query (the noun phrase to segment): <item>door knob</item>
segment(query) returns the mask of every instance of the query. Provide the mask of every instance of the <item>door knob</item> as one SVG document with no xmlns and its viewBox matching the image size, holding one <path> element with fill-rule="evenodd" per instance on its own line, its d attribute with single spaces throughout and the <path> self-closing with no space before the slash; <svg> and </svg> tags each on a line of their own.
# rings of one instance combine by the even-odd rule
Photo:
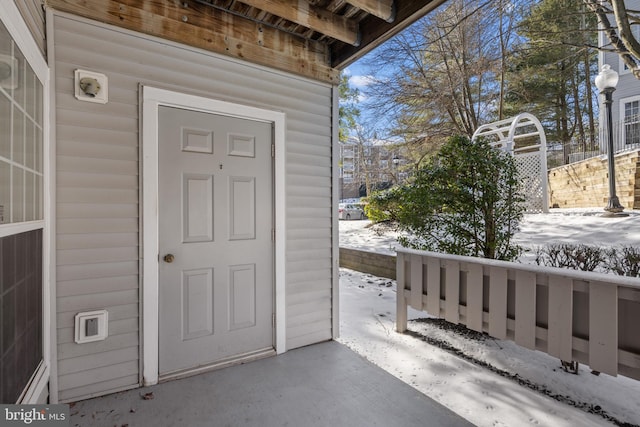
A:
<svg viewBox="0 0 640 427">
<path fill-rule="evenodd" d="M 166 254 L 163 258 L 165 262 L 170 263 L 172 263 L 173 262 L 175 257 L 174 256 L 173 254 Z"/>
</svg>

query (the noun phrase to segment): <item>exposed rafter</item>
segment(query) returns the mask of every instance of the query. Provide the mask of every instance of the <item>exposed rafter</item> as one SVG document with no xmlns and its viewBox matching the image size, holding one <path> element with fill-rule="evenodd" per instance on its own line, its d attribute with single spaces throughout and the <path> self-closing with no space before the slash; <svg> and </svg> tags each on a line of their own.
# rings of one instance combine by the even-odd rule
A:
<svg viewBox="0 0 640 427">
<path fill-rule="evenodd" d="M 394 0 L 395 14 L 395 18 L 393 22 L 382 22 L 376 17 L 370 14 L 360 21 L 360 29 L 362 36 L 361 44 L 357 48 L 344 44 L 340 44 L 333 47 L 331 52 L 332 58 L 331 66 L 337 68 L 343 68 L 358 59 L 414 22 L 427 14 L 447 0 L 441 0 L 419 1 L 413 0 Z"/>
<path fill-rule="evenodd" d="M 241 2 L 248 5 L 280 17 L 346 43 L 355 46 L 359 44 L 358 24 L 353 20 L 340 16 L 314 6 L 305 0 L 241 0 Z"/>
<path fill-rule="evenodd" d="M 353 6 L 365 11 L 387 22 L 393 22 L 395 17 L 395 6 L 393 0 L 347 0 L 347 2 Z"/>
<path fill-rule="evenodd" d="M 245 59 L 260 64 L 306 76 L 322 81 L 337 82 L 339 72 L 328 66 L 329 49 L 325 44 L 302 39 L 291 34 L 281 32 L 270 26 L 264 26 L 255 21 L 228 14 L 220 10 L 206 6 L 196 2 L 155 0 L 66 0 L 47 0 L 47 5 L 56 9 L 128 29 L 178 42 L 233 57 Z"/>
<path fill-rule="evenodd" d="M 282 70 L 334 84 L 338 83 L 339 69 L 346 66 L 430 11 L 446 0 L 44 0 L 45 6 L 112 25 Z"/>
</svg>

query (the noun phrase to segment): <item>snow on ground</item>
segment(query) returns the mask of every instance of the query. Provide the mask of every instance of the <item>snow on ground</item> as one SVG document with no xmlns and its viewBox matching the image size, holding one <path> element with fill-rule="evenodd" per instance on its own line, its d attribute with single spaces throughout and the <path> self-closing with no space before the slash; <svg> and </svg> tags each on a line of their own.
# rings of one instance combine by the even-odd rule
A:
<svg viewBox="0 0 640 427">
<path fill-rule="evenodd" d="M 520 225 L 521 230 L 514 236 L 515 242 L 521 245 L 526 249 L 533 249 L 544 244 L 554 242 L 591 244 L 605 246 L 628 245 L 640 246 L 640 210 L 628 211 L 626 217 L 607 218 L 600 216 L 604 211 L 600 208 L 584 208 L 580 209 L 551 209 L 549 213 L 533 214 L 525 214 L 524 218 Z M 340 221 L 340 246 L 389 254 L 395 254 L 395 248 L 400 246 L 397 241 L 398 232 L 390 232 L 380 235 L 370 225 L 371 221 Z"/>
<path fill-rule="evenodd" d="M 395 282 L 342 268 L 340 278 L 341 342 L 371 361 L 467 419 L 478 426 L 572 426 L 640 425 L 640 382 L 620 376 L 592 375 L 588 367 L 580 365 L 579 375 L 564 372 L 558 360 L 541 352 L 528 350 L 508 341 L 496 340 L 490 337 L 459 332 L 460 328 L 432 319 L 424 312 L 409 310 L 410 321 L 408 334 L 395 333 Z M 530 248 L 552 242 L 569 242 L 613 246 L 621 244 L 640 245 L 640 211 L 633 211 L 625 218 L 601 218 L 599 208 L 590 209 L 554 210 L 548 214 L 526 215 L 517 237 L 518 243 Z M 394 234 L 378 235 L 369 226 L 369 221 L 340 221 L 340 246 L 389 253 L 398 245 Z"/>
</svg>

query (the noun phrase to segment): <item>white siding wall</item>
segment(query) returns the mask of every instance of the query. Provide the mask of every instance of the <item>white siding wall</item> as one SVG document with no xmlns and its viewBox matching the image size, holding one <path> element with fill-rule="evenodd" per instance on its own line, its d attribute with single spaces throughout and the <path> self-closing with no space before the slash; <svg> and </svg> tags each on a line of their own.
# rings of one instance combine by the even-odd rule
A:
<svg viewBox="0 0 640 427">
<path fill-rule="evenodd" d="M 42 6 L 42 0 L 14 0 L 15 3 L 41 52 L 46 58 L 45 51 L 45 17 L 44 10 Z"/>
<path fill-rule="evenodd" d="M 613 69 L 619 73 L 619 81 L 616 90 L 613 94 L 612 113 L 612 119 L 614 123 L 624 119 L 623 112 L 620 111 L 620 101 L 621 99 L 640 95 L 640 82 L 635 78 L 630 70 L 626 69 L 623 62 L 617 53 L 608 51 L 600 52 L 600 66 L 603 64 L 609 64 Z M 637 10 L 640 8 L 640 0 L 625 0 L 625 4 L 628 9 Z M 602 33 L 599 34 L 601 44 L 606 48 L 612 48 L 609 39 Z M 600 116 L 601 124 L 605 122 L 603 102 L 604 96 L 599 96 L 600 107 Z M 632 28 L 635 35 L 640 35 L 640 25 L 634 25 Z M 615 18 L 610 14 L 610 21 L 615 27 Z"/>
<path fill-rule="evenodd" d="M 286 150 L 287 250 L 286 257 L 287 345 L 289 349 L 331 338 L 332 237 L 331 182 L 331 124 L 332 88 L 326 85 L 240 63 L 198 51 L 178 47 L 66 16 L 55 16 L 54 44 L 57 141 L 57 286 L 59 396 L 61 401 L 70 401 L 138 385 L 139 379 L 139 303 L 141 298 L 139 280 L 139 153 L 138 88 L 143 84 L 264 108 L 286 112 Z M 78 345 L 73 342 L 73 317 L 79 310 L 109 309 L 109 337 L 106 341 Z M 108 76 L 109 102 L 105 105 L 77 101 L 73 95 L 73 73 L 78 68 L 104 73 Z"/>
</svg>

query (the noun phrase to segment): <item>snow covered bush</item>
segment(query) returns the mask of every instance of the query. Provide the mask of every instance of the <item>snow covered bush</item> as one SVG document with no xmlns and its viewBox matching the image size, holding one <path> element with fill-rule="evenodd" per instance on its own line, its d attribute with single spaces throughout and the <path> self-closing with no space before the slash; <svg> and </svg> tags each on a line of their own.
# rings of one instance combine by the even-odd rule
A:
<svg viewBox="0 0 640 427">
<path fill-rule="evenodd" d="M 536 249 L 536 264 L 564 268 L 568 268 L 585 271 L 595 271 L 602 266 L 605 260 L 605 251 L 599 247 L 582 244 L 560 243 L 553 243 Z"/>
<path fill-rule="evenodd" d="M 386 194 L 369 198 L 370 208 L 385 213 L 379 218 L 397 220 L 398 229 L 406 234 L 398 239 L 404 247 L 461 255 L 507 260 L 515 260 L 522 250 L 512 239 L 524 212 L 524 197 L 519 191 L 518 173 L 512 156 L 506 152 L 493 148 L 484 140 L 470 141 L 467 137 L 451 137 L 441 148 L 416 174 L 413 182 Z"/>
<path fill-rule="evenodd" d="M 607 257 L 605 261 L 606 268 L 610 271 L 620 275 L 634 277 L 640 277 L 640 248 L 629 246 L 623 246 L 619 248 L 611 248 L 606 251 Z"/>
<path fill-rule="evenodd" d="M 536 249 L 535 264 L 555 267 L 568 268 L 585 271 L 611 272 L 620 275 L 634 277 L 640 277 L 640 249 L 629 245 L 618 247 L 605 248 L 591 245 L 566 243 L 553 243 Z"/>
<path fill-rule="evenodd" d="M 365 207 L 365 212 L 368 218 L 374 223 L 387 222 L 393 222 L 397 221 L 400 207 L 400 202 L 404 187 L 396 186 L 386 190 L 374 192 L 371 196 L 367 198 L 367 204 Z"/>
</svg>

